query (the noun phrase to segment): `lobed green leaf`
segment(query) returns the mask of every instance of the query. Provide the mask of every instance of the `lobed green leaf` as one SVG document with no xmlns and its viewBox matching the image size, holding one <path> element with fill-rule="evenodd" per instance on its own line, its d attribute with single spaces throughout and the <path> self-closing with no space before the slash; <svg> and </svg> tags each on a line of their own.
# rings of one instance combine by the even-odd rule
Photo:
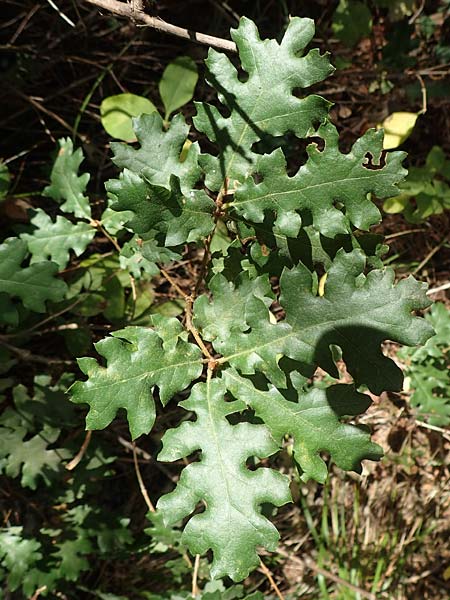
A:
<svg viewBox="0 0 450 600">
<path fill-rule="evenodd" d="M 193 554 L 202 554 L 211 548 L 214 556 L 210 574 L 215 578 L 227 575 L 237 581 L 246 577 L 260 562 L 255 548 L 261 546 L 271 550 L 275 549 L 279 536 L 275 526 L 261 514 L 260 506 L 267 501 L 279 507 L 290 500 L 288 478 L 271 469 L 261 468 L 251 471 L 246 466 L 246 461 L 250 456 L 264 457 L 273 454 L 277 448 L 266 427 L 246 423 L 230 424 L 226 417 L 246 407 L 241 401 L 224 402 L 226 388 L 221 378 L 194 385 L 188 400 L 182 402 L 181 406 L 196 413 L 197 421 L 185 422 L 176 429 L 167 431 L 163 439 L 163 449 L 159 456 L 160 460 L 172 461 L 187 456 L 197 450 L 202 450 L 200 461 L 192 463 L 184 469 L 175 490 L 159 500 L 158 505 L 168 526 L 192 514 L 199 502 L 204 501 L 205 511 L 192 516 L 185 527 L 181 540 Z"/>
<path fill-rule="evenodd" d="M 91 407 L 86 419 L 87 429 L 102 429 L 111 423 L 120 407 L 126 410 L 132 438 L 136 438 L 152 429 L 155 418 L 155 408 L 152 393 L 153 388 L 157 385 L 162 403 L 165 404 L 178 392 L 188 387 L 191 382 L 200 376 L 202 369 L 201 353 L 198 347 L 186 341 L 183 327 L 176 318 L 154 317 L 155 329 L 148 329 L 141 327 L 130 327 L 111 333 L 112 337 L 106 338 L 95 345 L 98 352 L 108 362 L 106 367 L 100 366 L 94 358 L 82 358 L 78 360 L 81 371 L 89 377 L 85 382 L 77 382 L 71 387 L 72 400 L 76 403 L 86 403 Z"/>
<path fill-rule="evenodd" d="M 63 299 L 67 290 L 66 284 L 55 277 L 58 271 L 58 267 L 56 263 L 46 261 L 33 264 L 27 267 L 21 268 L 22 263 L 27 255 L 27 245 L 25 241 L 18 238 L 10 238 L 0 245 L 0 293 L 4 292 L 10 296 L 20 298 L 25 307 L 36 312 L 46 312 L 45 302 L 49 300 L 57 302 Z"/>
</svg>

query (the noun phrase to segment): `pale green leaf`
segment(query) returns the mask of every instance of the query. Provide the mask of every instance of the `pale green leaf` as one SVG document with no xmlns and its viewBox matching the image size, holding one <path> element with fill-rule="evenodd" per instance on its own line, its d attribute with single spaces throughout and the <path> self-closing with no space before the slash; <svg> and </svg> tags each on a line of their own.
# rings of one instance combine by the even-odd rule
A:
<svg viewBox="0 0 450 600">
<path fill-rule="evenodd" d="M 119 257 L 121 268 L 130 272 L 136 279 L 140 279 L 145 274 L 151 277 L 159 274 L 159 268 L 157 263 L 164 264 L 180 258 L 180 254 L 174 252 L 168 248 L 158 246 L 157 241 L 151 233 L 147 240 L 147 236 L 140 237 L 136 235 L 130 241 L 125 243 Z"/>
<path fill-rule="evenodd" d="M 127 141 L 134 141 L 136 137 L 133 130 L 132 122 L 132 118 L 144 114 L 151 114 L 157 110 L 153 103 L 148 99 L 144 97 L 129 93 L 123 93 L 116 95 L 107 97 L 101 102 L 100 109 L 101 121 L 103 126 L 108 134 L 115 138 Z"/>
<path fill-rule="evenodd" d="M 450 425 L 450 379 L 449 375 L 450 363 L 450 312 L 443 303 L 437 303 L 432 306 L 431 311 L 425 315 L 425 319 L 434 329 L 437 334 L 430 338 L 425 345 L 419 348 L 402 348 L 397 355 L 406 363 L 405 387 L 412 392 L 410 399 L 411 405 L 416 408 L 421 418 L 425 419 L 432 425 L 443 427 Z"/>
<path fill-rule="evenodd" d="M 198 72 L 195 62 L 189 56 L 180 56 L 170 63 L 164 71 L 159 84 L 159 92 L 165 108 L 165 118 L 167 121 L 172 113 L 192 99 L 198 78 Z"/>
<path fill-rule="evenodd" d="M 397 214 L 403 212 L 409 203 L 409 196 L 405 194 L 400 194 L 400 195 L 390 198 L 384 201 L 383 205 L 383 209 L 386 213 L 391 214 Z"/>
<path fill-rule="evenodd" d="M 25 233 L 20 236 L 23 240 L 27 242 L 28 248 L 32 256 L 30 262 L 31 264 L 49 259 L 54 262 L 62 269 L 66 267 L 69 261 L 70 257 L 69 251 L 73 249 L 75 256 L 80 256 L 85 250 L 94 237 L 96 232 L 95 228 L 88 223 L 81 221 L 75 224 L 64 217 L 58 215 L 55 222 L 41 209 L 36 209 L 36 213 L 31 220 L 31 224 L 36 228 L 31 234 Z"/>
<path fill-rule="evenodd" d="M 73 150 L 73 143 L 69 138 L 59 140 L 59 144 L 60 148 L 51 173 L 51 184 L 44 189 L 43 195 L 50 197 L 58 203 L 63 202 L 60 208 L 65 212 L 73 213 L 76 217 L 90 220 L 91 216 L 91 211 L 88 197 L 84 195 L 90 177 L 88 173 L 78 176 L 78 170 L 83 159 L 83 154 L 81 149 Z"/>
<path fill-rule="evenodd" d="M 424 419 L 431 425 L 442 427 L 447 427 L 450 423 L 450 380 L 449 376 L 450 360 L 442 360 L 440 364 L 432 361 L 412 365 L 407 371 L 406 377 L 408 382 L 408 388 L 412 390 L 410 401 L 411 405 L 416 408 L 420 418 Z"/>
<path fill-rule="evenodd" d="M 39 477 L 48 485 L 51 481 L 50 476 L 60 470 L 62 460 L 68 457 L 68 452 L 63 449 L 47 449 L 58 439 L 60 430 L 46 425 L 40 432 L 29 439 L 25 439 L 28 433 L 28 428 L 19 414 L 10 409 L 5 411 L 0 418 L 0 429 L 1 433 L 0 444 L 0 470 L 10 477 L 17 477 L 21 474 L 21 486 L 36 489 Z"/>
<path fill-rule="evenodd" d="M 7 580 L 9 589 L 13 592 L 20 586 L 28 571 L 42 558 L 41 545 L 37 540 L 24 538 L 22 534 L 23 527 L 15 526 L 0 530 L 0 554 L 1 564 L 10 572 Z"/>
<path fill-rule="evenodd" d="M 130 211 L 125 211 L 117 212 L 112 209 L 108 206 L 103 212 L 100 218 L 101 225 L 106 229 L 106 231 L 112 235 L 116 235 L 120 231 L 125 228 L 125 224 L 130 221 L 133 217 L 133 213 Z"/>
</svg>

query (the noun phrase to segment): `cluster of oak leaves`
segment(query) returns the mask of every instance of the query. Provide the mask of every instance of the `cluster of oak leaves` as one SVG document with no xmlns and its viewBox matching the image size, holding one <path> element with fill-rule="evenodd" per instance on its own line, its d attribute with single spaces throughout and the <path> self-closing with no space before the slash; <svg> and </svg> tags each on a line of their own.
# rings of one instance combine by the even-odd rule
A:
<svg viewBox="0 0 450 600">
<path fill-rule="evenodd" d="M 34 232 L 8 241 L 0 247 L 3 273 L 0 300 L 12 324 L 16 318 L 14 296 L 34 310 L 45 310 L 45 300 L 61 301 L 67 286 L 54 275 L 68 264 L 70 249 L 79 255 L 87 248 L 99 226 L 112 237 L 126 229 L 129 239 L 120 249 L 121 264 L 138 274 L 141 269 L 153 274 L 197 247 L 205 249 L 205 261 L 195 290 L 187 291 L 185 319 L 154 314 L 150 327 L 128 326 L 95 345 L 106 367 L 93 358 L 78 359 L 87 380 L 75 383 L 70 390 L 73 402 L 90 405 L 86 420 L 89 430 L 107 427 L 121 408 L 126 410 L 132 438 L 151 432 L 155 419 L 154 390 L 164 406 L 183 391 L 183 406 L 194 418 L 165 433 L 158 460 L 175 461 L 200 450 L 199 459 L 185 467 L 174 491 L 160 498 L 157 507 L 167 525 L 189 518 L 201 502 L 203 509 L 186 521 L 181 541 L 194 554 L 213 553 L 211 576 L 241 580 L 259 564 L 257 548 L 275 549 L 279 535 L 274 525 L 261 513 L 261 504 L 283 505 L 291 500 L 288 478 L 270 467 L 246 468 L 248 458 L 273 456 L 288 439 L 302 480 L 324 481 L 328 470 L 322 452 L 343 469 L 360 471 L 362 459 L 377 459 L 381 452 L 364 427 L 347 422 L 367 409 L 371 399 L 360 391 L 362 386 L 376 394 L 402 388 L 402 372 L 381 350 L 385 339 L 408 345 L 423 344 L 433 331 L 426 321 L 411 314 L 428 306 L 424 286 L 410 277 L 395 284 L 393 271 L 382 267 L 382 238 L 367 232 L 381 217 L 372 197 L 383 199 L 397 194 L 396 184 L 404 178 L 403 152 L 390 152 L 381 163 L 383 132 L 370 130 L 345 154 L 340 152 L 338 132 L 328 117 L 329 101 L 302 91 L 333 73 L 328 58 L 315 50 L 303 52 L 315 32 L 311 19 L 292 18 L 281 42 L 260 39 L 255 23 L 243 18 L 232 36 L 237 45 L 243 76 L 226 56 L 210 49 L 207 61 L 207 82 L 216 89 L 222 107 L 197 102 L 194 128 L 206 137 L 215 154 L 202 153 L 198 142 L 191 144 L 183 162 L 179 158 L 190 131 L 181 113 L 166 126 L 157 112 L 134 120 L 138 148 L 120 143 L 111 144 L 121 177 L 106 183 L 110 204 L 98 221 L 93 221 L 88 199 L 84 194 L 88 177 L 76 175 L 82 156 L 65 140 L 46 194 L 61 203 L 60 209 L 78 219 L 76 224 L 59 215 L 55 223 L 40 209 L 33 218 Z M 307 158 L 294 175 L 288 174 L 282 139 L 289 133 L 300 139 L 314 138 L 307 147 Z M 336 361 L 342 358 L 354 384 L 337 383 L 321 389 L 308 385 L 318 366 L 338 380 Z M 39 293 L 25 294 L 21 287 L 28 281 L 40 281 Z M 50 232 L 60 239 L 53 252 L 47 248 Z M 28 251 L 32 255 L 30 267 L 19 269 Z M 226 242 L 215 243 L 218 231 L 226 231 Z M 327 273 L 324 289 L 319 293 L 319 276 Z"/>
</svg>

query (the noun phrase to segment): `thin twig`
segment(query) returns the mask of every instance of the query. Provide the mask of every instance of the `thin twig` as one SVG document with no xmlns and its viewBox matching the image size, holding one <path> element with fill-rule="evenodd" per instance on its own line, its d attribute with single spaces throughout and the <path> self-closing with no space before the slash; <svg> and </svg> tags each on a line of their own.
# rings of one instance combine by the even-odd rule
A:
<svg viewBox="0 0 450 600">
<path fill-rule="evenodd" d="M 186 312 L 185 310 L 186 318 L 186 325 L 187 329 L 191 332 L 194 338 L 201 350 L 204 356 L 210 361 L 214 361 L 213 357 L 204 343 L 198 331 L 194 325 L 192 319 L 192 310 L 193 300 L 191 296 L 186 297 Z"/>
<path fill-rule="evenodd" d="M 392 239 L 406 235 L 413 233 L 423 232 L 426 230 L 422 228 L 423 229 L 412 229 L 404 231 L 397 232 L 390 234 L 386 235 L 384 238 L 386 241 Z"/>
<path fill-rule="evenodd" d="M 91 226 L 92 226 L 99 229 L 111 243 L 118 252 L 120 253 L 122 249 L 121 248 L 116 239 L 108 233 L 108 232 L 103 226 L 100 221 L 95 220 L 91 220 Z"/>
<path fill-rule="evenodd" d="M 419 110 L 419 114 L 425 114 L 427 111 L 427 90 L 424 82 L 422 77 L 419 73 L 415 73 L 416 77 L 418 80 L 421 88 L 422 98 L 422 108 L 420 112 Z"/>
<path fill-rule="evenodd" d="M 200 334 L 194 325 L 192 319 L 192 315 L 193 297 L 185 292 L 181 288 L 171 276 L 165 270 L 160 267 L 160 271 L 161 273 L 180 295 L 185 301 L 186 327 L 192 335 L 200 348 L 203 354 L 208 361 L 214 360 L 211 354 L 201 338 Z"/>
<path fill-rule="evenodd" d="M 65 468 L 70 471 L 74 469 L 78 465 L 82 459 L 89 445 L 92 435 L 92 430 L 86 431 L 86 436 L 80 449 L 74 458 L 70 462 L 66 464 Z"/>
<path fill-rule="evenodd" d="M 424 9 L 426 1 L 427 0 L 422 0 L 421 4 L 415 12 L 410 18 L 408 21 L 408 24 L 411 25 L 414 23 L 421 14 Z"/>
<path fill-rule="evenodd" d="M 260 566 L 260 570 L 264 573 L 268 580 L 272 588 L 276 594 L 279 599 L 280 600 L 285 600 L 283 594 L 282 594 L 273 578 L 273 577 L 270 571 L 263 561 L 261 559 Z"/>
<path fill-rule="evenodd" d="M 143 459 L 150 462 L 158 469 L 169 479 L 174 483 L 177 483 L 177 477 L 175 476 L 158 461 L 154 459 L 151 455 L 141 448 L 134 443 L 134 447 L 137 455 L 141 455 Z M 133 451 L 133 443 L 129 442 L 122 437 L 118 435 L 117 441 L 123 446 L 129 450 Z"/>
<path fill-rule="evenodd" d="M 433 288 L 427 291 L 427 295 L 432 295 L 439 292 L 450 288 L 450 282 L 445 283 L 435 288 Z"/>
<path fill-rule="evenodd" d="M 431 250 L 414 270 L 411 275 L 416 275 L 431 259 L 445 244 L 450 237 L 450 233 L 449 233 L 442 239 L 440 243 Z"/>
<path fill-rule="evenodd" d="M 18 28 L 15 32 L 11 38 L 9 42 L 10 45 L 14 45 L 18 38 L 21 34 L 33 16 L 41 7 L 39 4 L 35 4 L 28 13 L 22 21 Z"/>
<path fill-rule="evenodd" d="M 211 257 L 210 246 L 215 233 L 218 221 L 222 214 L 224 204 L 223 203 L 223 199 L 228 193 L 228 187 L 229 181 L 227 176 L 215 200 L 216 207 L 214 217 L 214 223 L 215 223 L 213 231 L 209 234 L 205 240 L 204 247 L 204 254 L 203 256 L 199 274 L 193 292 L 193 297 L 195 298 L 204 280 L 208 263 Z"/>
<path fill-rule="evenodd" d="M 192 595 L 195 599 L 199 592 L 197 582 L 200 563 L 200 555 L 196 553 L 194 564 L 194 566 L 192 578 Z"/>
<path fill-rule="evenodd" d="M 161 273 L 180 295 L 186 301 L 189 296 L 190 295 L 185 292 L 184 292 L 181 288 L 171 276 L 165 270 L 160 267 L 159 267 Z"/>
<path fill-rule="evenodd" d="M 63 309 L 53 314 L 39 322 L 33 326 L 27 329 L 11 334 L 5 334 L 0 337 L 0 339 L 9 339 L 20 336 L 29 334 L 45 324 L 67 312 L 73 309 L 77 305 L 85 299 L 85 294 L 82 294 L 76 301 Z"/>
<path fill-rule="evenodd" d="M 21 98 L 29 103 L 35 108 L 39 111 L 44 113 L 51 117 L 56 121 L 63 127 L 69 131 L 73 136 L 74 134 L 73 128 L 61 117 L 52 111 L 46 108 L 35 99 L 21 92 L 16 88 L 13 89 L 14 93 Z"/>
<path fill-rule="evenodd" d="M 76 27 L 72 20 L 63 13 L 59 8 L 53 1 L 54 0 L 47 0 L 48 4 L 58 13 L 60 17 L 72 27 L 74 28 Z"/>
<path fill-rule="evenodd" d="M 195 298 L 203 282 L 206 272 L 207 265 L 209 261 L 210 257 L 210 245 L 212 240 L 213 232 L 205 239 L 204 250 L 204 254 L 202 260 L 198 277 L 194 289 L 193 295 Z"/>
<path fill-rule="evenodd" d="M 135 470 L 141 493 L 150 512 L 156 512 L 155 508 L 150 499 L 142 478 L 137 457 L 136 447 L 134 442 L 132 442 L 133 459 Z"/>
<path fill-rule="evenodd" d="M 30 598 L 30 600 L 37 600 L 41 594 L 42 593 L 47 590 L 47 585 L 43 585 L 37 589 L 36 590 Z"/>
<path fill-rule="evenodd" d="M 158 31 L 169 34 L 199 43 L 218 48 L 232 52 L 236 52 L 236 46 L 234 42 L 227 40 L 196 32 L 170 24 L 156 17 L 153 17 L 142 12 L 135 11 L 132 6 L 116 0 L 85 0 L 89 3 L 118 15 L 126 17 L 141 23 Z"/>
<path fill-rule="evenodd" d="M 450 440 L 450 431 L 440 427 L 432 425 L 416 419 L 416 424 L 420 427 L 434 431 L 440 433 L 445 439 Z"/>
<path fill-rule="evenodd" d="M 24 362 L 34 362 L 40 364 L 48 365 L 55 364 L 73 365 L 74 361 L 70 360 L 66 360 L 53 358 L 34 354 L 28 350 L 16 347 L 9 343 L 4 339 L 0 336 L 0 344 L 9 350 L 17 356 Z"/>
</svg>

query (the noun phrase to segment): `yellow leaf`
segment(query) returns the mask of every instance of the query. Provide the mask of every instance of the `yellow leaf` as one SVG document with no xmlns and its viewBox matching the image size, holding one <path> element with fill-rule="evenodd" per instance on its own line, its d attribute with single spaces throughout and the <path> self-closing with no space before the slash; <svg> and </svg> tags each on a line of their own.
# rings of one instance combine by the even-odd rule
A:
<svg viewBox="0 0 450 600">
<path fill-rule="evenodd" d="M 383 205 L 383 209 L 386 213 L 391 214 L 395 214 L 400 213 L 408 206 L 409 202 L 409 195 L 399 195 L 388 199 L 384 201 Z"/>
<path fill-rule="evenodd" d="M 388 116 L 382 123 L 377 126 L 379 128 L 383 128 L 385 132 L 383 147 L 385 149 L 393 149 L 399 146 L 409 137 L 412 132 L 419 114 L 418 113 L 404 112 L 395 112 Z"/>
<path fill-rule="evenodd" d="M 319 281 L 318 289 L 318 293 L 320 297 L 324 296 L 325 290 L 325 285 L 327 278 L 327 273 L 323 274 L 325 275 L 322 275 Z"/>
<path fill-rule="evenodd" d="M 192 144 L 192 142 L 188 139 L 187 138 L 183 145 L 180 156 L 180 162 L 182 162 L 182 163 L 186 160 L 188 153 L 189 150 Z"/>
</svg>

